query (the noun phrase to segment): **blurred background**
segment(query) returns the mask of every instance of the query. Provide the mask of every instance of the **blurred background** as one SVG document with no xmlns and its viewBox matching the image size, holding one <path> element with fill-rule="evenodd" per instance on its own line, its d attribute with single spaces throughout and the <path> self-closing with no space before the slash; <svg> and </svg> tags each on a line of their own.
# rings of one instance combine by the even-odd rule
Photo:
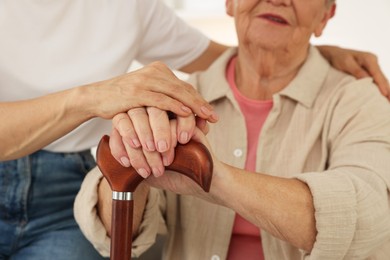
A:
<svg viewBox="0 0 390 260">
<path fill-rule="evenodd" d="M 359 50 L 369 51 L 377 55 L 382 69 L 388 78 L 390 78 L 390 0 L 337 0 L 337 6 L 336 15 L 328 24 L 323 35 L 319 38 L 312 38 L 313 44 L 328 44 L 351 48 Z M 225 14 L 225 0 L 163 0 L 168 5 L 176 11 L 178 15 L 216 41 L 230 45 L 235 45 L 237 41 L 234 30 L 234 25 L 232 19 Z"/>
</svg>

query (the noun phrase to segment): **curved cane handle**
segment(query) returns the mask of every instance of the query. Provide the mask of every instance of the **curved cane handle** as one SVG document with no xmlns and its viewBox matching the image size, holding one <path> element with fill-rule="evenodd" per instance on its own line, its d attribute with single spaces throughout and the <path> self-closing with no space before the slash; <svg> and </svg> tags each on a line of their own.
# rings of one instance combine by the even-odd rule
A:
<svg viewBox="0 0 390 260">
<path fill-rule="evenodd" d="M 132 236 L 133 210 L 134 205 L 131 194 L 144 179 L 131 167 L 127 168 L 118 163 L 112 155 L 109 146 L 109 136 L 104 136 L 99 143 L 97 151 L 97 163 L 101 171 L 108 182 L 113 192 L 112 215 L 111 249 L 110 250 L 111 260 L 128 260 L 131 258 Z M 200 143 L 192 141 L 185 145 L 178 145 L 175 149 L 175 158 L 171 165 L 166 168 L 186 175 L 200 185 L 205 191 L 209 191 L 211 182 L 213 166 L 211 156 L 206 147 Z M 114 194 L 120 194 L 124 196 L 120 198 L 114 198 Z"/>
<path fill-rule="evenodd" d="M 167 166 L 166 169 L 176 171 L 185 175 L 193 180 L 207 192 L 210 188 L 212 176 L 213 166 L 211 155 L 205 146 L 199 142 L 191 141 L 185 145 L 179 144 L 175 149 L 175 158 L 171 165 Z M 136 188 L 144 179 L 137 173 L 135 169 L 131 167 L 127 168 L 118 163 L 112 155 L 109 146 L 109 137 L 104 135 L 99 144 L 97 150 L 97 163 L 99 168 L 109 183 L 110 186 L 113 191 L 122 192 L 134 192 Z"/>
</svg>

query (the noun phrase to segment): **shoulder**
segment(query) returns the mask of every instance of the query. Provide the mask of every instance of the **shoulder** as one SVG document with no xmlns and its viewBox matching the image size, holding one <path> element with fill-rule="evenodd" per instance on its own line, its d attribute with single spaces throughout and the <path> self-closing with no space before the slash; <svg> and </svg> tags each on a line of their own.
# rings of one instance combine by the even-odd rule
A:
<svg viewBox="0 0 390 260">
<path fill-rule="evenodd" d="M 374 102 L 386 107 L 390 105 L 389 104 L 385 97 L 382 96 L 377 86 L 374 82 L 372 78 L 368 78 L 358 79 L 341 71 L 335 69 L 331 67 L 323 85 L 323 90 L 322 92 L 326 93 L 327 92 L 330 98 L 338 102 L 338 103 L 343 100 L 343 103 L 359 105 L 365 106 L 371 102 Z"/>
</svg>

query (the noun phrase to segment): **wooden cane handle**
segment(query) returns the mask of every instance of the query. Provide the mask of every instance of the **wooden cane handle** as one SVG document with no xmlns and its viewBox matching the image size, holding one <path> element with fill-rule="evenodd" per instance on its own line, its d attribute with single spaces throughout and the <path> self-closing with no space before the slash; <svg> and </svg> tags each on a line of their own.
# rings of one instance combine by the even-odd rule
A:
<svg viewBox="0 0 390 260">
<path fill-rule="evenodd" d="M 184 145 L 179 144 L 175 149 L 175 158 L 171 165 L 167 166 L 166 169 L 176 171 L 185 175 L 193 180 L 207 192 L 209 191 L 211 183 L 213 166 L 211 155 L 204 145 L 195 141 L 191 141 Z M 136 188 L 144 179 L 131 167 L 127 168 L 118 163 L 112 155 L 109 146 L 109 137 L 104 135 L 99 144 L 97 150 L 97 164 L 113 191 L 124 192 L 134 192 Z"/>
<path fill-rule="evenodd" d="M 178 145 L 175 149 L 175 158 L 171 165 L 166 168 L 169 170 L 174 170 L 187 176 L 200 185 L 205 191 L 209 191 L 211 182 L 213 166 L 211 155 L 203 144 L 197 142 L 191 141 L 185 145 Z M 134 204 L 132 197 L 128 200 L 124 199 L 115 199 L 113 195 L 112 208 L 112 222 L 110 260 L 128 260 L 131 258 L 132 238 L 133 210 Z M 97 151 L 97 164 L 104 176 L 107 180 L 113 192 L 118 193 L 125 194 L 134 192 L 137 187 L 144 179 L 131 167 L 127 168 L 118 163 L 112 155 L 109 146 L 109 136 L 104 136 L 99 143 Z"/>
</svg>

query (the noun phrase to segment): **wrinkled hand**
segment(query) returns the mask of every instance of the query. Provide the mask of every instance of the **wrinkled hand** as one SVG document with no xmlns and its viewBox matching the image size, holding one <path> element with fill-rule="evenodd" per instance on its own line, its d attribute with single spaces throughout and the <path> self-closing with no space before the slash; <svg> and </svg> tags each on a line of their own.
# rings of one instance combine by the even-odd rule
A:
<svg viewBox="0 0 390 260">
<path fill-rule="evenodd" d="M 358 51 L 347 49 L 340 48 L 335 46 L 317 46 L 321 52 L 329 61 L 332 65 L 336 68 L 352 75 L 357 78 L 372 77 L 377 85 L 381 93 L 390 100 L 390 85 L 388 80 L 381 70 L 378 61 L 377 57 L 373 54 L 368 52 Z"/>
<path fill-rule="evenodd" d="M 171 111 L 180 116 L 188 116 L 193 113 L 211 122 L 216 122 L 218 118 L 212 108 L 191 85 L 177 78 L 167 66 L 160 62 L 155 62 L 138 70 L 105 81 L 94 83 L 84 86 L 88 93 L 87 97 L 92 97 L 82 101 L 90 108 L 91 117 L 99 117 L 107 119 L 111 119 L 116 115 L 120 113 L 126 112 L 133 108 L 142 107 L 156 107 L 167 111 Z"/>
<path fill-rule="evenodd" d="M 206 134 L 208 130 L 207 123 L 204 119 L 191 115 L 187 117 L 182 117 L 178 116 L 175 120 L 170 120 L 166 111 L 151 107 L 146 108 L 141 108 L 132 109 L 127 113 L 122 113 L 115 116 L 113 120 L 113 127 L 110 140 L 110 149 L 115 159 L 125 167 L 131 166 L 136 169 L 139 174 L 145 178 L 151 174 L 155 176 L 161 176 L 164 171 L 164 166 L 170 165 L 174 158 L 174 149 L 178 142 L 184 144 L 188 142 L 193 135 L 196 126 L 201 129 Z"/>
<path fill-rule="evenodd" d="M 211 192 L 206 192 L 201 188 L 198 184 L 188 177 L 182 174 L 177 172 L 169 171 L 158 177 L 152 175 L 145 179 L 146 183 L 153 187 L 170 191 L 177 194 L 188 195 L 193 195 L 211 202 L 216 202 Z M 196 128 L 194 132 L 193 140 L 201 143 L 205 145 L 209 151 L 211 155 L 213 162 L 213 173 L 212 184 L 217 181 L 219 172 L 224 172 L 223 168 L 224 164 L 219 161 L 214 155 L 209 144 L 205 135 L 199 128 Z"/>
</svg>

